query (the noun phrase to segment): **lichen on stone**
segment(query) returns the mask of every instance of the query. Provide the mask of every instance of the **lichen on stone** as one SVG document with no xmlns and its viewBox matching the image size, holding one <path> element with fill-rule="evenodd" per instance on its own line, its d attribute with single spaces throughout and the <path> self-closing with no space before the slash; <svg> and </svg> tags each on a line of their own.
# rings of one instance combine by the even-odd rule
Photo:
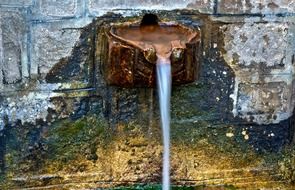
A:
<svg viewBox="0 0 295 190">
<path fill-rule="evenodd" d="M 292 76 L 294 72 L 294 68 L 292 65 L 292 58 L 294 53 L 293 49 L 294 45 L 293 39 L 293 25 L 288 23 L 277 23 L 273 22 L 265 23 L 257 23 L 254 18 L 253 21 L 249 20 L 242 24 L 231 24 L 220 27 L 224 34 L 224 48 L 225 52 L 223 55 L 225 60 L 234 71 L 236 76 L 235 80 L 234 93 L 230 96 L 234 101 L 233 109 L 232 111 L 234 115 L 245 119 L 250 122 L 255 122 L 261 124 L 278 123 L 286 119 L 291 116 L 293 110 L 294 104 L 290 104 L 291 100 Z"/>
<path fill-rule="evenodd" d="M 290 147 L 286 148 L 282 155 L 281 159 L 278 162 L 278 172 L 282 174 L 283 178 L 294 184 L 295 182 L 295 152 L 294 147 Z"/>
<path fill-rule="evenodd" d="M 290 41 L 289 40 L 290 34 L 288 30 L 290 26 L 286 23 L 277 24 L 275 23 L 268 23 L 264 24 L 260 23 L 253 23 L 249 22 L 242 25 L 237 25 L 235 24 L 224 27 L 226 29 L 224 41 L 226 42 L 224 47 L 226 51 L 225 57 L 230 65 L 233 64 L 248 66 L 255 64 L 264 64 L 268 66 L 274 66 L 283 64 L 287 64 L 285 59 L 286 51 L 290 45 Z M 236 63 L 232 62 L 237 59 Z"/>
<path fill-rule="evenodd" d="M 27 122 L 30 123 L 35 123 L 37 119 L 47 120 L 46 119 L 49 108 L 53 108 L 53 106 L 50 102 L 50 93 L 44 92 L 31 92 L 26 95 L 15 97 L 5 97 L 3 102 L 1 103 L 0 108 L 0 116 L 1 114 L 0 123 L 0 129 L 2 130 L 7 123 L 14 123 L 19 120 L 23 123 Z"/>
</svg>

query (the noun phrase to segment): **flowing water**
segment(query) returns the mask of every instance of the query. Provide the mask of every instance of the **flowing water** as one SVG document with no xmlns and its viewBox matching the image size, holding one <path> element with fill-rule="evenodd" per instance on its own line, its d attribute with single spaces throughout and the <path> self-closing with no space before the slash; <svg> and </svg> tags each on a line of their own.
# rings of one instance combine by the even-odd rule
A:
<svg viewBox="0 0 295 190">
<path fill-rule="evenodd" d="M 170 158 L 170 108 L 171 86 L 171 67 L 170 60 L 169 58 L 165 58 L 158 56 L 157 63 L 157 74 L 158 90 L 160 109 L 161 118 L 161 122 L 163 137 L 163 144 L 164 148 L 163 153 L 163 168 L 162 175 L 163 179 L 162 180 L 163 190 L 169 190 L 170 188 L 170 161 L 169 156 Z"/>
<path fill-rule="evenodd" d="M 170 190 L 170 102 L 172 81 L 171 66 L 170 56 L 172 51 L 172 47 L 185 47 L 185 42 L 189 40 L 190 36 L 186 31 L 181 30 L 177 27 L 161 27 L 157 25 L 155 26 L 149 26 L 140 28 L 136 27 L 131 27 L 119 29 L 117 30 L 117 34 L 122 37 L 131 41 L 144 49 L 145 49 L 147 44 L 152 44 L 156 51 L 157 55 L 157 64 L 156 62 L 157 78 L 158 91 L 160 110 L 161 120 L 161 124 L 163 136 L 163 163 L 162 180 L 163 190 Z"/>
</svg>

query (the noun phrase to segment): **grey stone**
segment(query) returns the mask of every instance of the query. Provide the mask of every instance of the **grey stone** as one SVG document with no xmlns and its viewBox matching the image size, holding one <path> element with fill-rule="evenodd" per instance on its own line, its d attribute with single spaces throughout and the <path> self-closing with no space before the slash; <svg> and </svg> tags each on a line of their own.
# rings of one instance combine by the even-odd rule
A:
<svg viewBox="0 0 295 190">
<path fill-rule="evenodd" d="M 248 120 L 251 120 L 258 123 L 278 123 L 283 120 L 287 119 L 291 115 L 290 108 L 291 91 L 287 83 L 282 81 L 280 82 L 256 83 L 239 83 L 238 102 L 238 106 L 237 108 L 239 116 Z"/>
<path fill-rule="evenodd" d="M 35 123 L 36 119 L 41 119 L 45 121 L 48 114 L 47 110 L 49 109 L 47 108 L 53 108 L 53 104 L 50 103 L 50 98 L 51 94 L 47 92 L 31 92 L 27 94 L 22 96 L 6 97 L 3 100 L 0 104 L 0 129 L 3 128 L 4 123 L 4 118 L 6 117 L 9 123 L 13 123 L 19 120 L 23 123 L 27 122 L 30 123 Z"/>
<path fill-rule="evenodd" d="M 118 9 L 134 9 L 147 10 L 156 9 L 167 10 L 180 9 L 187 8 L 199 10 L 201 12 L 212 12 L 214 5 L 214 1 L 212 0 L 123 0 L 125 1 L 117 0 L 89 0 L 89 4 L 88 7 L 90 14 L 94 16 L 98 16 L 103 14 L 111 10 Z"/>
<path fill-rule="evenodd" d="M 0 3 L 0 5 L 4 5 L 19 6 L 28 6 L 33 4 L 33 0 L 1 0 Z"/>
<path fill-rule="evenodd" d="M 288 22 L 276 23 L 272 22 L 264 23 L 247 22 L 243 24 L 228 24 L 222 27 L 224 38 L 224 47 L 223 58 L 233 70 L 236 76 L 235 81 L 234 93 L 230 96 L 233 100 L 233 114 L 242 118 L 250 119 L 250 113 L 261 113 L 261 106 L 267 106 L 262 109 L 271 111 L 272 109 L 273 113 L 251 115 L 253 121 L 262 124 L 275 122 L 276 123 L 288 118 L 291 114 L 293 109 L 290 103 L 290 98 L 284 99 L 283 96 L 291 96 L 291 91 L 292 77 L 295 69 L 292 63 L 294 52 L 294 24 Z M 269 92 L 274 92 L 273 96 L 281 100 L 280 105 L 263 104 L 261 94 Z M 282 86 L 284 83 L 283 94 L 279 94 L 273 89 L 275 85 Z M 276 115 L 274 118 L 268 114 Z M 249 86 L 244 86 L 247 84 L 252 84 Z M 242 98 L 247 96 L 247 100 Z M 270 103 L 275 100 L 269 100 Z"/>
<path fill-rule="evenodd" d="M 32 51 L 31 74 L 45 76 L 55 64 L 59 62 L 60 59 L 65 58 L 71 55 L 72 50 L 75 44 L 79 39 L 81 32 L 80 28 L 89 23 L 91 20 L 76 20 L 78 21 L 66 22 L 55 22 L 42 24 L 38 24 L 33 26 L 32 35 L 32 45 L 33 43 Z"/>
<path fill-rule="evenodd" d="M 215 1 L 213 0 L 194 0 L 194 2 L 188 4 L 187 7 L 187 8 L 197 10 L 201 12 L 202 13 L 213 13 L 213 12 L 215 5 Z"/>
<path fill-rule="evenodd" d="M 83 6 L 81 6 L 82 0 L 54 0 L 56 1 L 48 0 L 39 0 L 33 8 L 33 15 L 34 19 L 38 20 L 38 19 L 42 20 L 43 19 L 53 18 L 60 17 L 62 18 L 67 17 L 77 17 L 81 16 Z"/>
<path fill-rule="evenodd" d="M 218 5 L 218 13 L 229 14 L 242 14 L 246 13 L 251 14 L 261 14 L 273 14 L 290 13 L 294 13 L 295 11 L 295 2 L 292 0 L 266 0 L 262 1 L 252 0 L 245 1 L 247 0 L 219 0 Z"/>
<path fill-rule="evenodd" d="M 3 45 L 2 34 L 2 30 L 0 26 L 0 72 L 1 70 L 2 71 L 4 59 L 3 50 Z M 0 90 L 2 90 L 3 86 L 3 74 L 1 71 L 0 73 Z M 1 14 L 0 16 L 0 24 L 1 26 Z"/>
<path fill-rule="evenodd" d="M 3 54 L 3 68 L 2 66 L 4 77 L 4 82 L 8 84 L 12 84 L 21 81 L 23 74 L 28 77 L 27 69 L 26 71 L 27 65 L 27 57 L 26 40 L 27 30 L 26 26 L 25 15 L 20 11 L 16 9 L 5 9 L 7 10 L 0 9 L 2 34 Z M 23 67 L 24 71 L 21 71 Z"/>
<path fill-rule="evenodd" d="M 294 115 L 295 111 L 295 79 L 293 76 L 292 80 L 293 79 L 291 88 L 292 90 L 291 94 L 292 92 L 291 99 L 292 97 L 290 104 L 291 104 L 291 108 L 290 109 L 292 110 L 290 110 Z"/>
<path fill-rule="evenodd" d="M 292 44 L 293 33 L 289 29 L 293 26 L 288 23 L 246 23 L 241 25 L 237 24 L 228 25 L 224 27 L 225 31 L 225 45 L 226 53 L 225 55 L 229 62 L 238 66 L 245 66 L 249 67 L 263 64 L 268 67 L 280 67 L 284 68 L 290 66 L 291 62 L 292 52 L 291 48 Z"/>
</svg>

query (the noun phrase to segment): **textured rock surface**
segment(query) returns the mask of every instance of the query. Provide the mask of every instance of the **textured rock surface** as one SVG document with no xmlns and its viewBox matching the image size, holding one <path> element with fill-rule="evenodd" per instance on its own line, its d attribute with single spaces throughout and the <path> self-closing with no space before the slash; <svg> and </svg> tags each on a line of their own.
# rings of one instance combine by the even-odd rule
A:
<svg viewBox="0 0 295 190">
<path fill-rule="evenodd" d="M 262 84 L 257 83 L 252 84 L 248 84 L 240 83 L 239 88 L 237 104 L 238 105 L 237 110 L 238 114 L 242 117 L 248 120 L 260 123 L 264 121 L 265 122 L 277 122 L 289 118 L 292 112 L 290 102 L 291 95 L 290 88 L 283 82 L 268 82 L 270 83 Z"/>
<path fill-rule="evenodd" d="M 54 65 L 59 62 L 60 59 L 70 56 L 72 51 L 75 44 L 78 40 L 80 36 L 81 32 L 79 28 L 80 27 L 87 24 L 87 21 L 83 20 L 84 21 L 78 21 L 73 23 L 65 22 L 57 22 L 41 25 L 33 25 L 32 42 L 33 42 L 32 55 L 31 74 L 39 74 L 43 75 L 47 74 Z"/>
<path fill-rule="evenodd" d="M 258 13 L 265 14 L 275 14 L 294 13 L 295 11 L 295 2 L 291 0 L 264 0 L 260 1 L 252 0 L 245 1 L 247 0 L 220 0 L 218 4 L 218 12 L 221 13 L 228 13 L 241 14 L 245 13 L 254 14 Z"/>
<path fill-rule="evenodd" d="M 56 122 L 49 126 L 42 124 L 37 128 L 28 132 L 28 126 L 18 127 L 12 127 L 4 131 L 6 150 L 5 161 L 9 175 L 6 184 L 0 184 L 1 188 L 19 188 L 32 187 L 45 188 L 50 186 L 55 188 L 72 186 L 73 189 L 110 187 L 116 185 L 127 185 L 131 183 L 149 183 L 154 182 L 159 183 L 161 179 L 161 163 L 162 151 L 160 126 L 156 123 L 148 127 L 141 121 L 134 121 L 130 123 L 117 125 L 115 131 L 109 127 L 105 120 L 95 115 L 89 115 L 76 121 L 68 120 Z M 280 150 L 270 145 L 279 140 L 284 143 L 288 141 L 288 134 L 284 132 L 284 125 L 271 127 L 265 126 L 256 127 L 252 126 L 242 126 L 234 127 L 226 125 L 216 125 L 201 121 L 199 122 L 190 122 L 179 124 L 172 123 L 171 174 L 173 183 L 178 184 L 201 185 L 232 185 L 243 188 L 287 188 L 289 184 L 284 184 L 284 181 L 279 181 L 280 175 L 275 173 L 273 169 L 279 157 L 276 150 Z M 266 153 L 263 148 L 274 151 L 274 153 Z M 225 133 L 233 133 L 232 137 L 227 137 Z M 44 175 L 33 175 L 38 172 Z M 101 181 L 96 184 L 92 181 Z M 103 183 L 110 180 L 112 183 Z M 29 176 L 25 178 L 24 173 Z M 24 132 L 28 135 L 23 136 Z"/>
<path fill-rule="evenodd" d="M 139 19 L 136 15 L 142 16 L 146 11 L 158 14 L 161 19 L 176 21 L 193 27 L 200 25 L 202 33 L 202 58 L 200 79 L 194 83 L 182 86 L 173 87 L 171 111 L 172 121 L 172 177 L 177 182 L 200 184 L 233 184 L 242 188 L 271 188 L 284 189 L 284 182 L 276 169 L 277 163 L 283 156 L 281 151 L 292 141 L 294 130 L 294 119 L 292 113 L 295 104 L 294 55 L 294 8 L 294 1 L 229 1 L 195 0 L 175 1 L 161 0 L 139 1 L 67 0 L 63 1 L 35 0 L 8 1 L 2 0 L 0 6 L 0 84 L 3 88 L 0 93 L 0 183 L 0 189 L 46 187 L 60 189 L 68 187 L 74 189 L 116 186 L 115 183 L 96 183 L 104 181 L 117 182 L 117 186 L 131 180 L 150 183 L 160 181 L 162 148 L 161 143 L 157 94 L 154 89 L 127 89 L 106 85 L 103 78 L 101 65 L 104 57 L 100 51 L 105 47 L 99 46 L 101 26 L 102 22 L 122 22 Z M 283 170 L 287 178 L 292 178 L 293 166 L 287 161 L 287 170 Z M 91 19 L 99 14 L 104 16 L 96 18 L 91 24 Z M 109 11 L 123 14 L 104 14 Z M 216 11 L 228 16 L 215 15 Z M 166 10 L 187 8 L 191 10 Z M 259 14 L 268 14 L 261 18 Z"/>
<path fill-rule="evenodd" d="M 36 123 L 36 120 L 41 119 L 45 121 L 48 113 L 48 109 L 53 107 L 51 103 L 50 102 L 50 94 L 46 93 L 31 92 L 28 94 L 23 96 L 10 98 L 9 97 L 3 98 L 6 99 L 2 101 L 0 108 L 1 119 L 0 120 L 0 126 L 3 126 L 2 127 L 7 123 L 14 123 L 18 121 L 22 122 L 26 122 L 34 124 Z"/>
<path fill-rule="evenodd" d="M 22 70 L 23 68 L 26 76 L 28 71 L 26 71 L 27 65 L 26 38 L 27 32 L 25 18 L 22 12 L 16 9 L 6 9 L 0 8 L 0 14 L 2 33 L 3 58 L 2 62 L 3 82 L 8 84 L 12 84 L 21 81 L 22 77 Z"/>
<path fill-rule="evenodd" d="M 82 10 L 82 1 L 80 0 L 57 0 L 53 1 L 49 0 L 38 0 L 40 1 L 36 1 L 36 5 L 35 5 L 33 10 L 34 18 L 36 19 L 40 19 L 62 17 L 76 17 L 81 16 Z"/>
<path fill-rule="evenodd" d="M 150 10 L 155 9 L 169 10 L 185 8 L 189 8 L 199 10 L 202 12 L 207 12 L 212 13 L 214 4 L 213 0 L 160 0 L 162 1 L 157 0 L 153 0 L 147 1 L 143 0 L 137 1 L 139 0 L 128 0 L 124 1 L 116 0 L 112 1 L 106 0 L 90 0 L 89 3 L 88 7 L 90 14 L 95 15 L 101 15 L 113 9 L 141 9 L 146 10 L 146 9 Z"/>
<path fill-rule="evenodd" d="M 0 71 L 2 71 L 4 61 L 3 46 L 2 32 L 2 28 L 0 27 Z M 3 86 L 3 74 L 4 73 L 0 72 L 0 90 L 2 90 Z M 0 25 L 1 27 L 1 21 L 2 23 L 1 18 L 1 14 L 0 17 Z"/>
<path fill-rule="evenodd" d="M 127 9 L 131 7 L 135 9 L 146 7 L 159 9 L 188 7 L 197 10 L 212 10 L 217 5 L 215 1 L 144 1 L 140 2 L 130 1 L 100 1 L 91 0 L 86 3 L 78 0 L 60 1 L 51 1 L 43 0 L 31 5 L 32 16 L 29 11 L 9 8 L 2 8 L 2 17 L 7 25 L 2 27 L 2 52 L 3 84 L 11 84 L 22 82 L 23 78 L 32 77 L 30 78 L 40 77 L 51 83 L 69 83 L 78 81 L 86 85 L 67 85 L 73 88 L 93 87 L 94 81 L 91 77 L 95 69 L 99 69 L 99 65 L 95 66 L 89 62 L 90 56 L 91 43 L 81 36 L 83 29 L 91 20 L 85 18 L 77 19 L 77 17 L 84 16 L 88 9 L 89 16 L 100 15 L 107 11 L 115 9 Z M 217 45 L 226 51 L 223 55 L 226 63 L 234 70 L 236 77 L 235 81 L 226 82 L 230 87 L 216 87 L 222 91 L 212 90 L 214 100 L 227 99 L 233 87 L 234 91 L 231 96 L 233 100 L 233 114 L 259 123 L 276 123 L 290 116 L 294 105 L 286 105 L 293 101 L 289 92 L 292 91 L 292 78 L 293 68 L 292 64 L 294 44 L 292 39 L 294 27 L 290 19 L 282 20 L 280 22 L 256 23 L 257 18 L 246 18 L 240 17 L 239 21 L 245 24 L 231 24 L 223 26 L 221 34 L 225 36 L 224 47 Z M 255 99 L 247 95 L 258 93 L 252 87 L 253 93 L 246 92 L 238 86 L 248 83 L 256 87 L 263 80 L 267 87 L 269 82 L 284 83 L 282 90 L 274 93 L 274 97 L 281 97 L 281 103 L 273 105 L 280 105 L 280 109 L 269 105 L 267 110 L 277 110 L 272 113 L 260 112 L 260 100 L 241 105 L 244 97 L 251 101 Z M 222 81 L 230 80 L 222 76 L 228 73 L 227 69 L 212 67 L 217 62 L 223 62 L 223 57 L 213 56 L 205 61 L 210 67 L 206 66 L 208 77 L 217 76 Z M 292 10 L 293 3 L 288 1 L 276 2 L 262 1 L 258 8 L 262 10 L 267 7 L 281 13 L 287 9 Z M 196 12 L 179 13 L 184 18 L 178 19 L 185 24 L 189 23 L 191 18 L 198 21 L 198 17 L 190 16 Z M 250 111 L 238 108 L 247 105 L 251 107 Z M 219 105 L 229 107 L 231 101 L 226 102 Z M 30 27 L 27 21 L 31 19 L 35 20 Z M 103 83 L 99 77 L 96 82 L 103 86 Z M 227 20 L 233 21 L 238 18 L 229 17 Z M 255 115 L 265 119 L 252 119 Z M 219 1 L 219 6 L 227 3 L 224 1 Z M 27 39 L 27 29 L 32 29 Z M 30 55 L 27 55 L 27 48 L 31 48 Z M 69 21 L 62 21 L 69 17 L 74 18 Z M 244 5 L 250 4 L 255 5 L 251 0 Z M 77 59 L 77 54 L 84 55 Z M 265 91 L 273 91 L 266 87 Z M 223 17 L 218 21 L 225 21 Z M 42 23 L 35 21 L 41 19 Z M 210 46 L 206 41 L 205 46 Z M 51 21 L 55 18 L 59 21 Z M 15 5 L 12 0 L 11 5 Z M 243 4 L 244 0 L 239 2 Z M 48 20 L 52 22 L 43 22 Z M 7 4 L 5 1 L 2 5 Z"/>
<path fill-rule="evenodd" d="M 95 28 L 93 25 L 94 24 L 83 27 L 85 28 L 77 28 L 75 32 L 79 32 L 79 37 L 75 44 L 72 48 L 69 47 L 70 52 L 69 55 L 62 55 L 65 57 L 60 58 L 49 71 L 43 73 L 47 73 L 46 78 L 46 82 L 51 83 L 66 83 L 64 82 L 73 83 L 79 81 L 89 87 L 93 83 L 94 67 L 94 56 L 93 58 L 95 48 L 93 47 L 95 35 Z M 63 32 L 61 34 L 68 40 L 72 42 L 73 38 L 70 39 L 67 37 L 72 36 L 66 34 L 67 29 L 62 29 Z M 72 28 L 72 30 L 68 30 L 72 35 L 72 31 L 76 29 Z M 83 23 L 87 21 L 83 21 Z"/>
<path fill-rule="evenodd" d="M 235 64 L 239 66 L 253 66 L 249 69 L 253 68 L 256 69 L 260 65 L 264 65 L 267 67 L 274 67 L 274 69 L 281 66 L 282 68 L 286 67 L 290 68 L 292 54 L 294 50 L 290 49 L 294 44 L 291 39 L 295 36 L 292 32 L 292 28 L 293 26 L 289 23 L 284 23 L 280 24 L 274 23 L 269 23 L 265 24 L 261 23 L 246 23 L 242 25 L 236 25 L 234 24 L 226 27 L 225 48 L 227 51 L 226 56 L 231 60 L 231 64 Z"/>
<path fill-rule="evenodd" d="M 227 63 L 231 66 L 234 71 L 236 76 L 234 94 L 230 96 L 234 101 L 233 113 L 247 119 L 260 123 L 276 123 L 286 119 L 292 115 L 294 105 L 291 105 L 292 83 L 292 76 L 294 72 L 293 62 L 294 50 L 294 25 L 289 23 L 267 23 L 267 24 L 251 22 L 242 24 L 230 24 L 222 28 L 225 35 L 224 42 L 224 48 L 225 50 L 224 57 Z"/>
<path fill-rule="evenodd" d="M 20 6 L 28 6 L 33 4 L 33 0 L 1 0 L 1 4 L 4 5 Z"/>
</svg>

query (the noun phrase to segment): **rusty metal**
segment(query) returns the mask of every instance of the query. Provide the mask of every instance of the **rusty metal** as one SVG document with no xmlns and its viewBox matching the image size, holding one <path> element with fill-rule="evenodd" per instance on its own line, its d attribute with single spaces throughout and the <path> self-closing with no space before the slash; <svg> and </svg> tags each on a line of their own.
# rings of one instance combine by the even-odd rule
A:
<svg viewBox="0 0 295 190">
<path fill-rule="evenodd" d="M 102 39 L 103 44 L 101 49 L 105 55 L 103 55 L 102 66 L 103 64 L 103 74 L 108 85 L 113 85 L 123 87 L 154 87 L 156 79 L 155 80 L 156 75 L 155 71 L 157 58 L 155 49 L 151 46 L 144 49 L 133 42 L 116 35 L 116 28 L 121 27 L 125 27 L 129 25 L 138 26 L 138 23 L 130 23 L 126 24 L 121 24 L 104 26 L 103 30 Z M 183 30 L 187 30 L 193 37 L 188 40 L 185 44 L 185 48 L 176 47 L 172 49 L 172 53 L 170 57 L 172 68 L 172 81 L 173 85 L 183 84 L 192 82 L 198 79 L 199 68 L 200 64 L 199 56 L 200 46 L 200 29 L 192 29 L 179 24 L 173 24 L 173 26 L 179 27 Z M 160 25 L 171 25 L 171 23 L 160 23 Z"/>
</svg>

